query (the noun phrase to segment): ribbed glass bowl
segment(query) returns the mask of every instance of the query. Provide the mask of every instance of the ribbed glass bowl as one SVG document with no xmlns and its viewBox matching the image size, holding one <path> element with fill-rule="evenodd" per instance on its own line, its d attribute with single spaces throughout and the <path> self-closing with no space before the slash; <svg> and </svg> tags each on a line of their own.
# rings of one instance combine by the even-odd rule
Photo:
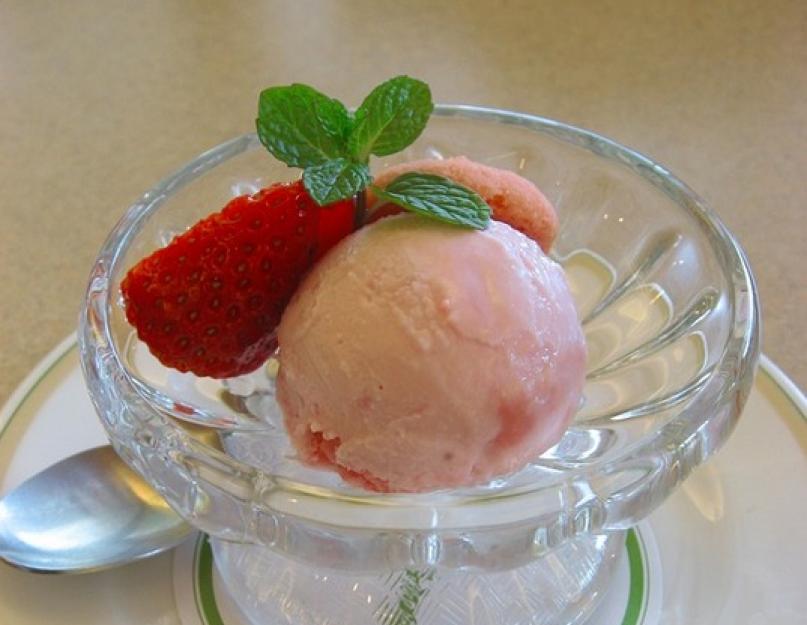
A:
<svg viewBox="0 0 807 625">
<path fill-rule="evenodd" d="M 552 255 L 565 268 L 587 338 L 589 357 L 585 397 L 573 424 L 558 445 L 519 472 L 477 487 L 415 495 L 372 494 L 345 484 L 334 474 L 300 466 L 286 438 L 273 392 L 274 362 L 244 378 L 222 382 L 164 370 L 135 339 L 121 308 L 119 283 L 134 263 L 207 214 L 220 209 L 232 197 L 298 174 L 273 159 L 251 134 L 237 138 L 203 154 L 151 190 L 127 211 L 101 249 L 90 280 L 79 333 L 83 368 L 94 404 L 118 453 L 149 480 L 186 519 L 217 538 L 265 546 L 299 560 L 335 569 L 366 571 L 422 566 L 498 571 L 523 565 L 577 539 L 621 532 L 651 513 L 694 468 L 727 440 L 748 394 L 758 353 L 758 302 L 745 256 L 724 226 L 696 195 L 662 167 L 628 149 L 589 132 L 528 115 L 466 106 L 439 106 L 423 136 L 404 153 L 376 161 L 375 168 L 415 158 L 463 155 L 493 166 L 510 169 L 534 181 L 557 207 L 561 230 Z M 190 422 L 218 429 L 220 446 L 201 442 Z"/>
</svg>

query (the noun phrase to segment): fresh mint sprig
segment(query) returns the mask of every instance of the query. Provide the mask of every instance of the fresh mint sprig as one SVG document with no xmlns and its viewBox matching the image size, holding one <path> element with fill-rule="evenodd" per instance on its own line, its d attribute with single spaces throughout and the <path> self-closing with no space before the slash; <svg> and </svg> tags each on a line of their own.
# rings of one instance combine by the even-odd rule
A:
<svg viewBox="0 0 807 625">
<path fill-rule="evenodd" d="M 445 222 L 476 229 L 486 229 L 490 219 L 490 208 L 477 193 L 442 176 L 413 172 L 402 175 L 395 179 L 383 189 L 373 188 L 373 192 L 379 197 L 413 212 Z"/>
<path fill-rule="evenodd" d="M 370 155 L 385 156 L 402 150 L 416 140 L 423 130 L 434 108 L 429 87 L 424 82 L 405 76 L 398 76 L 379 85 L 367 96 L 353 115 L 339 102 L 306 85 L 296 84 L 266 89 L 260 95 L 256 126 L 259 139 L 274 156 L 291 167 L 303 168 L 303 183 L 307 192 L 321 206 L 357 195 L 359 207 L 363 205 L 365 191 L 372 181 L 368 165 Z M 474 192 L 445 178 L 428 174 L 408 173 L 396 179 L 384 189 L 372 188 L 377 195 L 406 209 L 445 222 L 477 229 L 485 228 L 489 220 L 490 207 Z"/>
</svg>

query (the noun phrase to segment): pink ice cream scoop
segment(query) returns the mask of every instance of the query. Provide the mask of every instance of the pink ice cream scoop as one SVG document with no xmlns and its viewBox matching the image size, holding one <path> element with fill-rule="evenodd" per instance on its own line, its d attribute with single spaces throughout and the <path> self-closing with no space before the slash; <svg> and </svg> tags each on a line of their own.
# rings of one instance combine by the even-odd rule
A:
<svg viewBox="0 0 807 625">
<path fill-rule="evenodd" d="M 308 275 L 285 312 L 279 327 L 281 362 L 277 390 L 290 437 L 304 462 L 337 470 L 347 481 L 379 491 L 415 492 L 477 484 L 517 470 L 559 441 L 577 408 L 584 380 L 585 342 L 563 272 L 532 240 L 505 224 L 493 221 L 485 232 L 463 229 L 409 215 L 387 218 L 357 231 L 338 244 Z"/>
</svg>

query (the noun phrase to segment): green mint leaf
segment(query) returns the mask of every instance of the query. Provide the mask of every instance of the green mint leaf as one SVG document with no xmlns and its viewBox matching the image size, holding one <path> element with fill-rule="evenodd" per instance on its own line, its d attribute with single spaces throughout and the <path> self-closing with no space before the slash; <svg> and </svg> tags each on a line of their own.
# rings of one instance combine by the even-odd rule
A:
<svg viewBox="0 0 807 625">
<path fill-rule="evenodd" d="M 413 172 L 402 175 L 394 180 L 383 190 L 374 188 L 374 193 L 381 198 L 394 203 L 413 212 L 448 223 L 481 230 L 486 228 L 490 220 L 490 208 L 477 193 L 442 176 Z"/>
<path fill-rule="evenodd" d="M 367 162 L 370 155 L 384 156 L 400 151 L 412 143 L 422 132 L 433 110 L 433 106 L 430 90 L 426 83 L 406 76 L 399 76 L 377 86 L 367 97 L 356 112 L 354 125 L 348 140 L 348 148 L 351 158 L 358 162 Z"/>
<path fill-rule="evenodd" d="M 351 197 L 366 187 L 371 181 L 368 165 L 352 162 L 344 158 L 338 158 L 316 166 L 307 167 L 303 174 L 303 184 L 310 195 L 320 206 Z"/>
<path fill-rule="evenodd" d="M 328 97 L 311 87 L 303 84 L 293 84 L 289 86 L 270 87 L 260 94 L 258 117 L 256 121 L 257 133 L 262 144 L 277 158 L 291 167 L 308 167 L 322 164 L 332 159 L 347 156 L 347 141 L 352 125 L 351 117 L 344 105 L 337 100 Z"/>
</svg>

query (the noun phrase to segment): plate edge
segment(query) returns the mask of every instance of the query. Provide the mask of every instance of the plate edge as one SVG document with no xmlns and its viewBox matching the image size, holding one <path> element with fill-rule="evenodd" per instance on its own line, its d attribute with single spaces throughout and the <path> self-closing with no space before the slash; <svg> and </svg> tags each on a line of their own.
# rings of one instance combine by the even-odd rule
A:
<svg viewBox="0 0 807 625">
<path fill-rule="evenodd" d="M 772 360 L 766 354 L 761 354 L 759 362 L 760 369 L 770 377 L 773 381 L 793 403 L 795 408 L 805 420 L 807 423 L 807 396 L 785 372 Z"/>
<path fill-rule="evenodd" d="M 0 437 L 4 434 L 14 415 L 39 383 L 45 378 L 52 368 L 58 364 L 64 356 L 77 345 L 77 335 L 74 331 L 63 339 L 43 357 L 15 388 L 0 410 Z"/>
</svg>

